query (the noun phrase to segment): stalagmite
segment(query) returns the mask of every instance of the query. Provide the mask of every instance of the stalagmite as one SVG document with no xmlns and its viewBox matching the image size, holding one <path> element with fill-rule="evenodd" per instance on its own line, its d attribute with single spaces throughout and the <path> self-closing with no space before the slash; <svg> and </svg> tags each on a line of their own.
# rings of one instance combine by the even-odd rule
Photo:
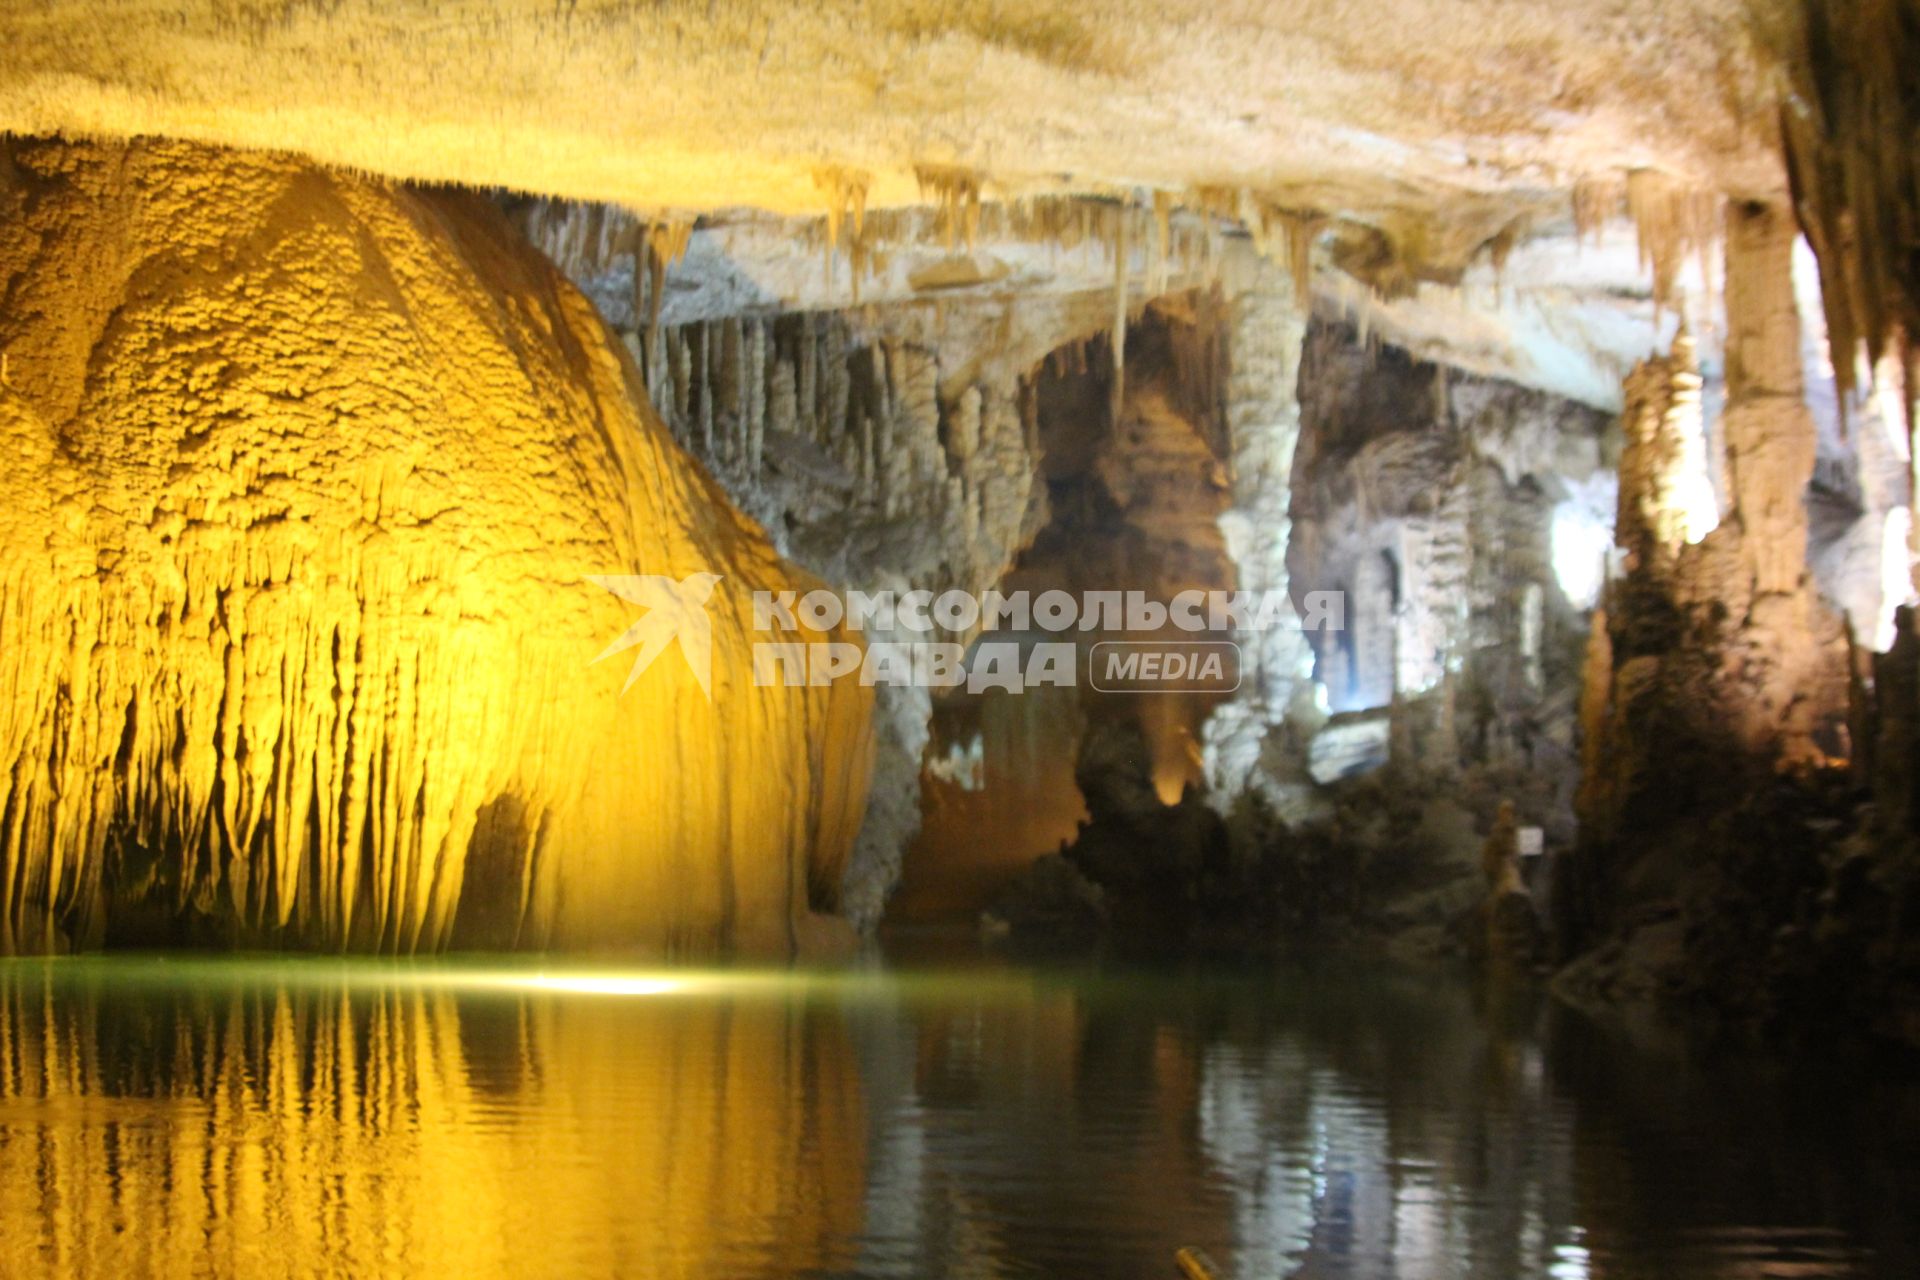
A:
<svg viewBox="0 0 1920 1280">
<path fill-rule="evenodd" d="M 1718 521 L 1706 463 L 1701 408 L 1701 381 L 1691 336 L 1683 330 L 1675 339 L 1669 356 L 1644 362 L 1629 376 L 1626 386 L 1627 411 L 1622 420 L 1626 441 L 1620 461 L 1619 510 L 1615 527 L 1615 542 L 1627 555 L 1627 567 L 1663 581 L 1671 574 L 1682 547 L 1698 543 Z"/>
<path fill-rule="evenodd" d="M 1580 780 L 1574 807 L 1582 825 L 1582 836 L 1596 843 L 1606 836 L 1605 826 L 1615 809 L 1615 797 L 1607 779 L 1613 757 L 1608 740 L 1609 708 L 1613 690 L 1614 666 L 1608 611 L 1604 606 L 1595 608 L 1590 618 L 1588 638 L 1583 657 L 1578 712 L 1580 735 Z"/>
<path fill-rule="evenodd" d="M 0 594 L 0 790 L 5 818 L 4 943 L 19 950 L 96 942 L 133 917 L 169 919 L 173 936 L 406 951 L 463 943 L 791 951 L 849 849 L 865 790 L 867 696 L 857 688 L 755 688 L 750 681 L 749 597 L 796 581 L 643 409 L 635 375 L 584 298 L 517 242 L 484 202 L 331 176 L 303 162 L 167 142 L 111 147 L 13 143 L 0 170 L 0 277 L 12 281 L 0 339 L 12 360 L 0 418 L 13 450 L 1 527 L 9 567 Z M 711 701 L 683 638 L 621 696 L 626 660 L 588 665 L 635 617 L 588 574 L 721 575 L 711 602 Z"/>
<path fill-rule="evenodd" d="M 1792 221 L 1783 212 L 1763 206 L 1736 206 L 1729 211 L 1727 241 L 1727 402 L 1722 421 L 1730 503 L 1725 522 L 1695 547 L 1678 545 L 1689 538 L 1684 449 L 1699 383 L 1685 342 L 1669 359 L 1645 365 L 1628 384 L 1628 449 L 1622 458 L 1619 545 L 1632 559 L 1612 625 L 1622 680 L 1636 656 L 1659 656 L 1672 712 L 1705 742 L 1723 742 L 1747 758 L 1794 764 L 1813 762 L 1836 746 L 1830 731 L 1844 709 L 1844 678 L 1837 652 L 1840 624 L 1817 598 L 1808 575 L 1805 493 L 1814 468 L 1815 428 L 1805 400 L 1791 273 Z M 1675 610 L 1683 621 L 1678 636 L 1660 618 Z"/>
</svg>

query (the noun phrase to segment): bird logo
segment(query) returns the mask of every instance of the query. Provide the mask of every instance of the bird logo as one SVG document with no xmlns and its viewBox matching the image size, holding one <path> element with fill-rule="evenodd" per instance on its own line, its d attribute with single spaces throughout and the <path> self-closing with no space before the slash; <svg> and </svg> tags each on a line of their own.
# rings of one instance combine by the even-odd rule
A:
<svg viewBox="0 0 1920 1280">
<path fill-rule="evenodd" d="M 678 580 L 660 575 L 589 575 L 588 580 L 622 599 L 645 608 L 647 612 L 591 661 L 591 665 L 638 645 L 639 649 L 622 690 L 623 695 L 674 640 L 678 639 L 680 650 L 707 699 L 711 701 L 712 633 L 706 605 L 723 576 L 700 571 Z"/>
</svg>

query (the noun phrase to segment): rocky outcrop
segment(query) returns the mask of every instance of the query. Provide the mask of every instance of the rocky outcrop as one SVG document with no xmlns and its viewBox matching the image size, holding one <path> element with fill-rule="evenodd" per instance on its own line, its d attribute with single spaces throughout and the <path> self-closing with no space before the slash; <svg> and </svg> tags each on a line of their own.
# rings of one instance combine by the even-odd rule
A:
<svg viewBox="0 0 1920 1280">
<path fill-rule="evenodd" d="M 0 152 L 0 347 L 7 357 L 0 420 L 13 453 L 0 527 L 8 568 L 0 589 L 0 810 L 6 860 L 0 907 L 8 950 L 122 941 L 286 943 L 399 951 L 468 945 L 613 945 L 679 953 L 733 948 L 789 954 L 833 906 L 865 793 L 868 700 L 863 689 L 757 687 L 747 621 L 751 591 L 804 585 L 675 444 L 639 394 L 634 371 L 589 305 L 480 201 L 331 175 L 301 161 L 169 143 L 93 147 L 34 142 Z M 591 665 L 635 613 L 587 575 L 721 575 L 710 601 L 711 681 L 685 637 L 629 682 L 626 660 Z"/>
<path fill-rule="evenodd" d="M 1819 597 L 1808 564 L 1808 487 L 1816 472 L 1816 423 L 1807 403 L 1791 273 L 1792 224 L 1778 209 L 1740 205 L 1727 218 L 1727 401 L 1722 423 L 1728 508 L 1720 526 L 1692 545 L 1671 530 L 1659 496 L 1659 467 L 1631 463 L 1661 455 L 1660 436 L 1696 383 L 1687 349 L 1645 365 L 1629 383 L 1628 421 L 1647 444 L 1623 458 L 1621 525 L 1627 567 L 1594 631 L 1582 714 L 1588 772 L 1581 789 L 1581 843 L 1568 875 L 1560 925 L 1582 955 L 1558 981 L 1575 1000 L 1648 999 L 1748 1026 L 1811 1036 L 1868 1026 L 1912 1040 L 1914 959 L 1901 941 L 1910 844 L 1900 827 L 1905 786 L 1887 780 L 1904 769 L 1902 689 L 1911 687 L 1911 641 L 1864 666 L 1852 667 L 1839 616 Z M 1863 809 L 1857 783 L 1874 778 L 1881 805 Z"/>
<path fill-rule="evenodd" d="M 1619 540 L 1627 572 L 1609 591 L 1607 667 L 1587 676 L 1609 689 L 1588 699 L 1601 718 L 1586 727 L 1593 770 L 1583 791 L 1584 839 L 1594 849 L 1624 837 L 1627 829 L 1728 800 L 1758 772 L 1800 769 L 1845 756 L 1846 668 L 1840 621 L 1819 598 L 1808 568 L 1807 487 L 1814 473 L 1816 429 L 1804 399 L 1799 330 L 1791 279 L 1791 225 L 1776 211 L 1747 207 L 1729 214 L 1727 403 L 1719 431 L 1726 451 L 1728 512 L 1717 528 L 1701 536 L 1683 504 L 1684 419 L 1697 413 L 1698 382 L 1689 344 L 1643 366 L 1628 383 L 1628 447 L 1622 456 Z"/>
</svg>

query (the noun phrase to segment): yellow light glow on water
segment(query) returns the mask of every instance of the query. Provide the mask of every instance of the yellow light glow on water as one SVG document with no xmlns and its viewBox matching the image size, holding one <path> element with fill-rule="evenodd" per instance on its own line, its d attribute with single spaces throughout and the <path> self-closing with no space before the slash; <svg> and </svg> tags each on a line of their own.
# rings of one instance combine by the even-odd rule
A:
<svg viewBox="0 0 1920 1280">
<path fill-rule="evenodd" d="M 503 984 L 533 991 L 547 991 L 573 994 L 628 997 L 661 995 L 687 990 L 688 984 L 684 979 L 641 975 L 539 974 L 508 980 Z"/>
<path fill-rule="evenodd" d="M 430 963 L 403 976 L 373 971 L 370 979 L 378 985 L 404 985 L 457 992 L 624 998 L 645 998 L 697 994 L 736 996 L 798 990 L 807 979 L 790 971 L 770 971 L 656 967 L 616 968 L 557 968 L 509 965 L 502 967 L 467 968 L 456 961 L 448 964 Z"/>
</svg>

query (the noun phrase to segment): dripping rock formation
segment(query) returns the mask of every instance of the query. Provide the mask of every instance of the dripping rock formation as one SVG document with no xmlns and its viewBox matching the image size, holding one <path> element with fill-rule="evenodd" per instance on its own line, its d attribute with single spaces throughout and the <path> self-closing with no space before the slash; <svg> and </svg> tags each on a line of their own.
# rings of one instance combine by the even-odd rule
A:
<svg viewBox="0 0 1920 1280">
<path fill-rule="evenodd" d="M 4 844 L 0 939 L 9 951 L 134 942 L 295 943 L 404 952 L 446 946 L 614 945 L 677 953 L 729 948 L 783 955 L 825 936 L 865 796 L 869 697 L 859 686 L 761 687 L 754 682 L 747 619 L 752 591 L 806 585 L 680 449 L 648 407 L 632 365 L 588 303 L 481 200 L 329 174 L 305 162 L 162 141 L 121 146 L 17 142 L 0 151 L 0 347 L 7 359 L 0 415 L 9 444 L 0 589 L 0 807 Z M 684 634 L 622 692 L 629 655 L 591 665 L 636 612 L 589 575 L 710 576 L 711 693 Z"/>
</svg>

